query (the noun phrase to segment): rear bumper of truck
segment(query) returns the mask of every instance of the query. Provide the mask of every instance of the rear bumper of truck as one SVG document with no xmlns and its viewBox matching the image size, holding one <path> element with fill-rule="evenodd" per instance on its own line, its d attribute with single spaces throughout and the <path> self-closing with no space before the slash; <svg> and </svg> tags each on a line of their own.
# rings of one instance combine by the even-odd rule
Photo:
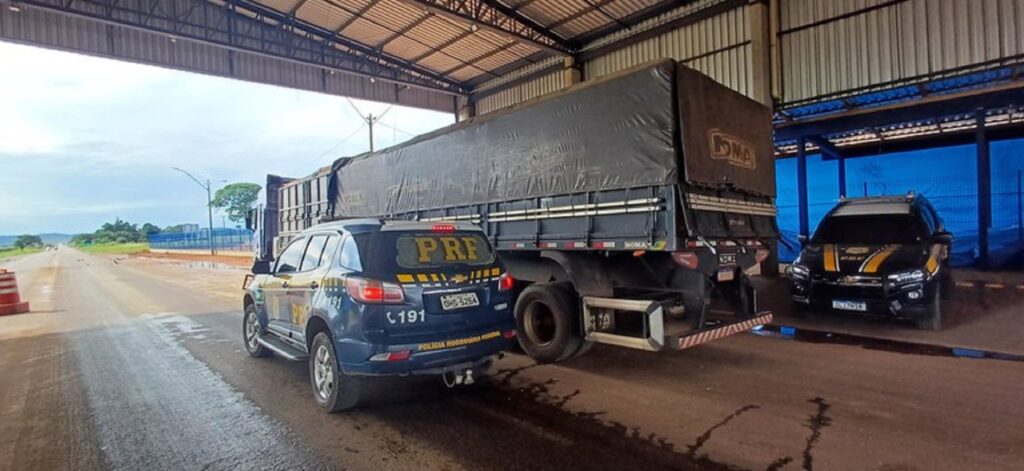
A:
<svg viewBox="0 0 1024 471">
<path fill-rule="evenodd" d="M 751 330 L 758 326 L 770 323 L 774 315 L 766 310 L 751 317 L 725 320 L 720 319 L 709 322 L 699 328 L 693 328 L 682 331 L 673 329 L 666 321 L 666 315 L 663 305 L 656 301 L 609 298 L 583 297 L 583 306 L 584 336 L 587 341 L 649 351 L 682 350 Z M 643 335 L 633 336 L 599 331 L 598 326 L 602 323 L 598 318 L 598 310 L 608 310 L 633 312 L 644 317 Z"/>
</svg>

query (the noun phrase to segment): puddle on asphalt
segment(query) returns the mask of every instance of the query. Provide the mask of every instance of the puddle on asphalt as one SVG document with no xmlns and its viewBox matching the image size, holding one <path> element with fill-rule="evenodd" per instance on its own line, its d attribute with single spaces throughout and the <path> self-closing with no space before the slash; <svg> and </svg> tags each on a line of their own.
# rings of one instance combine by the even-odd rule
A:
<svg viewBox="0 0 1024 471">
<path fill-rule="evenodd" d="M 819 343 L 854 346 L 859 346 L 866 349 L 908 354 L 979 359 L 989 359 L 1024 362 L 1024 355 L 1019 355 L 959 347 L 952 347 L 889 339 L 883 339 L 857 335 L 797 328 L 792 326 L 772 325 L 766 325 L 753 329 L 751 333 L 758 336 L 788 340 L 793 340 L 812 343 Z"/>
</svg>

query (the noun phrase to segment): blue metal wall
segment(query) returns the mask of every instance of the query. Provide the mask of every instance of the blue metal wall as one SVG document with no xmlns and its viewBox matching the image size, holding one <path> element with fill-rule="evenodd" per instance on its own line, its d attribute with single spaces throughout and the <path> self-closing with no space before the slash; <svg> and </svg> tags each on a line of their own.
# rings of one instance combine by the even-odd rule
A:
<svg viewBox="0 0 1024 471">
<path fill-rule="evenodd" d="M 978 225 L 977 148 L 972 144 L 847 159 L 846 183 L 850 197 L 904 194 L 912 190 L 927 197 L 934 205 L 950 230 L 956 237 L 952 255 L 955 266 L 970 266 L 979 260 Z M 991 264 L 995 266 L 1014 266 L 1024 255 L 1024 228 L 1020 225 L 1024 214 L 1020 184 L 1024 169 L 1024 139 L 995 141 L 990 144 L 992 177 L 992 226 L 989 234 Z M 780 260 L 791 261 L 798 253 L 799 213 L 797 190 L 797 158 L 779 159 L 776 165 L 779 215 L 778 223 L 786 243 L 780 245 Z M 819 154 L 809 154 L 807 160 L 809 222 L 812 231 L 839 199 L 838 164 L 837 160 L 823 160 Z"/>
<path fill-rule="evenodd" d="M 204 229 L 196 232 L 176 233 L 162 233 L 149 236 L 149 244 L 152 249 L 165 250 L 208 250 L 210 246 L 209 229 Z M 216 249 L 227 251 L 251 251 L 253 242 L 253 232 L 246 229 L 228 228 L 213 228 L 213 244 Z"/>
</svg>

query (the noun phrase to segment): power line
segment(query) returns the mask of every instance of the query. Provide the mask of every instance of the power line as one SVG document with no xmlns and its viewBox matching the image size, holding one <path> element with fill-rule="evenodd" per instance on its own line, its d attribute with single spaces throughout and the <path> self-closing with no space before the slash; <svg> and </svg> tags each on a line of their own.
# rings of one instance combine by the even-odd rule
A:
<svg viewBox="0 0 1024 471">
<path fill-rule="evenodd" d="M 369 131 L 369 149 L 372 153 L 374 150 L 374 125 L 378 123 L 392 108 L 393 106 L 389 105 L 379 116 L 375 116 L 371 113 L 364 115 L 350 98 L 345 97 L 349 104 L 355 111 L 368 127 Z"/>
<path fill-rule="evenodd" d="M 389 128 L 393 130 L 411 137 L 416 137 L 417 135 L 401 129 L 391 125 L 387 123 L 377 123 L 385 127 Z"/>
<path fill-rule="evenodd" d="M 319 161 L 329 154 L 334 152 L 342 145 L 347 142 L 358 134 L 365 126 L 365 124 L 361 124 L 358 128 L 348 135 L 343 138 L 331 147 L 316 157 L 315 158 L 306 160 L 301 163 L 304 166 L 310 163 L 315 161 Z"/>
</svg>

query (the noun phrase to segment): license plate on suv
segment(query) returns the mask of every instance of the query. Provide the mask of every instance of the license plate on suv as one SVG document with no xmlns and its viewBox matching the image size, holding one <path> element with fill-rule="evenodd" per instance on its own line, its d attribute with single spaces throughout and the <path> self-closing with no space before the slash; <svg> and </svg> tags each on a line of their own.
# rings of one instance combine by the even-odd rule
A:
<svg viewBox="0 0 1024 471">
<path fill-rule="evenodd" d="M 479 299 L 476 293 L 472 292 L 462 293 L 444 295 L 440 297 L 442 309 L 447 311 L 471 307 L 475 307 L 480 305 Z"/>
<path fill-rule="evenodd" d="M 842 310 L 863 312 L 867 311 L 867 306 L 866 302 L 860 301 L 838 300 L 833 300 L 832 305 L 833 309 Z"/>
</svg>

